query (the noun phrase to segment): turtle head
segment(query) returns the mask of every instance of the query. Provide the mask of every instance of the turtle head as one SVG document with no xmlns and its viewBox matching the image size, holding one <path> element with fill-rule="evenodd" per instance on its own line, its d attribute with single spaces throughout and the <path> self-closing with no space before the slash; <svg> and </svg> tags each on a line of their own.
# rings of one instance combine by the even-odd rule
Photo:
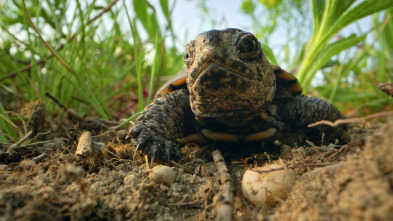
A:
<svg viewBox="0 0 393 221">
<path fill-rule="evenodd" d="M 212 30 L 202 33 L 194 40 L 187 44 L 184 59 L 186 65 L 187 79 L 187 86 L 190 93 L 190 102 L 192 110 L 198 119 L 207 117 L 212 118 L 222 117 L 241 116 L 257 114 L 268 104 L 272 101 L 275 93 L 275 83 L 276 79 L 272 67 L 262 51 L 261 45 L 253 34 L 237 29 L 227 29 L 223 30 Z"/>
</svg>

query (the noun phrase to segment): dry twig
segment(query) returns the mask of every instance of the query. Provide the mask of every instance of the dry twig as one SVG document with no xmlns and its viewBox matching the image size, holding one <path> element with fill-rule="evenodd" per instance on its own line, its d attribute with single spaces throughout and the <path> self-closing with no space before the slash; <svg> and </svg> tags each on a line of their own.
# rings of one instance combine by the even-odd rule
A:
<svg viewBox="0 0 393 221">
<path fill-rule="evenodd" d="M 196 150 L 192 152 L 191 152 L 190 156 L 195 158 L 198 157 L 207 152 L 207 150 L 211 149 L 212 147 L 212 145 L 208 144 L 210 145 L 206 145 L 202 147 L 201 147 Z"/>
<path fill-rule="evenodd" d="M 172 160 L 169 162 L 174 166 L 178 168 L 181 168 L 186 170 L 187 168 L 184 166 Z"/>
<path fill-rule="evenodd" d="M 14 148 L 18 147 L 21 143 L 28 139 L 33 133 L 33 131 L 30 131 L 28 134 L 18 141 L 9 147 L 8 148 L 6 152 L 8 153 L 12 152 Z"/>
<path fill-rule="evenodd" d="M 327 160 L 330 160 L 337 156 L 337 155 L 341 153 L 345 153 L 350 149 L 357 146 L 364 146 L 365 142 L 365 139 L 363 138 L 356 140 L 350 142 L 350 143 L 343 146 L 337 151 L 327 158 Z"/>
<path fill-rule="evenodd" d="M 61 103 L 60 101 L 48 92 L 46 92 L 45 95 L 46 96 L 56 103 L 64 112 L 67 112 L 67 108 L 62 104 Z"/>
<path fill-rule="evenodd" d="M 367 120 L 384 117 L 393 116 L 393 111 L 383 111 L 385 112 L 381 112 L 370 115 L 364 117 L 347 119 L 340 119 L 333 122 L 325 120 L 322 120 L 308 125 L 308 127 L 312 127 L 324 124 L 333 127 L 335 127 L 342 124 L 359 123 L 363 123 Z"/>
<path fill-rule="evenodd" d="M 148 170 L 150 170 L 150 166 L 149 162 L 148 155 L 144 155 L 144 157 L 147 171 Z"/>
<path fill-rule="evenodd" d="M 13 148 L 14 149 L 30 148 L 33 147 L 41 145 L 49 144 L 51 143 L 55 144 L 57 142 L 53 140 L 48 140 L 46 141 L 40 141 L 32 143 L 30 143 L 23 145 L 18 145 Z M 67 140 L 66 138 L 65 140 Z"/>
<path fill-rule="evenodd" d="M 180 206 L 187 206 L 194 205 L 198 205 L 202 203 L 203 203 L 204 200 L 200 199 L 201 200 L 196 200 L 188 202 L 184 202 L 172 203 L 167 203 L 167 205 Z M 201 204 L 200 206 L 202 206 Z"/>
<path fill-rule="evenodd" d="M 45 152 L 40 155 L 34 158 L 33 159 L 34 162 L 37 163 L 44 159 L 47 155 Z"/>
<path fill-rule="evenodd" d="M 231 176 L 227 167 L 224 159 L 220 150 L 215 150 L 211 153 L 216 166 L 220 179 L 221 187 L 219 193 L 215 196 L 216 200 L 215 208 L 216 212 L 216 220 L 223 221 L 232 220 L 233 196 L 234 185 Z"/>
<path fill-rule="evenodd" d="M 85 157 L 90 155 L 94 153 L 94 149 L 92 146 L 92 142 L 91 133 L 88 131 L 84 131 L 79 138 L 79 139 L 76 151 L 76 155 L 81 157 Z"/>
<path fill-rule="evenodd" d="M 302 168 L 311 167 L 321 167 L 333 165 L 340 163 L 338 162 L 328 162 L 326 163 L 317 163 L 303 164 L 291 166 L 282 167 L 278 168 L 275 168 L 267 170 L 261 170 L 254 168 L 252 170 L 259 173 L 266 173 L 283 170 L 290 169 Z"/>
<path fill-rule="evenodd" d="M 204 204 L 203 209 L 200 215 L 199 216 L 198 221 L 205 220 L 207 219 L 203 216 L 205 216 L 208 209 L 212 208 L 212 203 L 209 203 L 210 193 L 213 193 L 215 196 L 216 192 L 214 190 L 212 178 L 209 176 L 205 176 L 208 178 L 209 184 L 209 189 L 204 200 Z"/>
</svg>

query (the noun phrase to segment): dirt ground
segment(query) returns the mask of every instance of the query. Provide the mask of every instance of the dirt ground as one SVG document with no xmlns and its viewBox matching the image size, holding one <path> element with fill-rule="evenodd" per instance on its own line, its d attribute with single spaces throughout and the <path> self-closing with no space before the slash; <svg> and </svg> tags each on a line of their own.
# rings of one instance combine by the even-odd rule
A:
<svg viewBox="0 0 393 221">
<path fill-rule="evenodd" d="M 31 136 L 21 143 L 10 147 L 11 144 L 0 144 L 0 220 L 212 220 L 216 217 L 214 197 L 220 189 L 219 178 L 213 161 L 210 155 L 211 148 L 188 145 L 182 149 L 184 160 L 172 166 L 177 174 L 174 183 L 168 186 L 152 182 L 148 176 L 150 169 L 155 165 L 148 165 L 144 156 L 140 153 L 135 154 L 132 144 L 125 140 L 127 128 L 113 129 L 117 123 L 93 118 L 82 119 L 71 112 L 55 118 L 46 115 L 42 103 L 30 108 L 32 116 L 26 131 L 32 131 Z M 235 187 L 233 206 L 233 220 L 393 220 L 393 120 L 386 123 L 371 123 L 351 125 L 352 141 L 346 145 L 315 146 L 311 143 L 305 146 L 276 145 L 274 150 L 253 154 L 240 160 L 227 162 Z M 240 186 L 242 175 L 247 168 L 280 160 L 286 165 L 295 167 L 296 182 L 287 200 L 283 200 L 274 208 L 256 206 L 247 201 L 242 195 Z M 86 156 L 82 157 L 75 154 L 82 131 L 89 131 L 92 135 L 92 151 Z"/>
</svg>

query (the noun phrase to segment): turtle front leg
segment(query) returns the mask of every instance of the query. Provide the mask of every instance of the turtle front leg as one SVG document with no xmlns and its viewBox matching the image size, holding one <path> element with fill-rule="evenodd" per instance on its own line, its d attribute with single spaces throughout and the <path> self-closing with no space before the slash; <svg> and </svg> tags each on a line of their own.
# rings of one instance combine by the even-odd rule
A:
<svg viewBox="0 0 393 221">
<path fill-rule="evenodd" d="M 154 100 L 150 105 L 148 105 L 131 128 L 130 127 L 129 136 L 136 147 L 136 151 L 140 150 L 151 157 L 153 162 L 156 159 L 164 160 L 168 162 L 173 159 L 177 160 L 182 158 L 179 149 L 179 145 L 176 140 L 180 137 L 183 137 L 187 130 L 191 130 L 193 126 L 195 126 L 193 114 L 190 107 L 189 100 L 189 96 L 187 91 L 183 89 L 172 92 Z"/>
<path fill-rule="evenodd" d="M 340 111 L 331 104 L 326 101 L 319 98 L 305 96 L 303 95 L 299 95 L 294 97 L 280 98 L 276 100 L 277 109 L 277 113 L 280 119 L 279 120 L 287 123 L 293 132 L 300 130 L 306 132 L 307 138 L 315 142 L 320 143 L 323 134 L 325 134 L 323 141 L 327 142 L 331 142 L 337 139 L 342 143 L 346 143 L 349 142 L 349 136 L 347 133 L 347 125 L 342 125 L 333 128 L 326 125 L 321 125 L 314 127 L 308 127 L 309 124 L 322 120 L 334 121 L 338 119 L 344 118 Z"/>
</svg>

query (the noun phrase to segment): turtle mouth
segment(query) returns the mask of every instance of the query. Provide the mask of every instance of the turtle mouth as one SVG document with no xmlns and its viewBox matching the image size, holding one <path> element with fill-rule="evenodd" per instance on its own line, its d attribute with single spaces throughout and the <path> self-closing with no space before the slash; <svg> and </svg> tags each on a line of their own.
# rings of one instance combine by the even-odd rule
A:
<svg viewBox="0 0 393 221">
<path fill-rule="evenodd" d="M 210 61 L 205 62 L 199 71 L 196 78 L 192 85 L 195 88 L 202 87 L 207 89 L 211 89 L 228 88 L 228 87 L 235 88 L 240 90 L 246 86 L 246 81 L 257 81 L 251 78 L 244 73 L 229 66 L 224 64 L 221 64 L 213 60 L 208 60 Z M 247 69 L 246 72 L 251 72 L 251 70 Z"/>
<path fill-rule="evenodd" d="M 218 62 L 213 59 L 208 59 L 210 60 L 206 60 L 199 70 L 195 70 L 196 74 L 191 74 L 195 76 L 194 78 L 194 82 L 191 82 L 192 85 L 197 84 L 213 84 L 213 87 L 217 87 L 224 86 L 229 84 L 233 86 L 237 81 L 237 84 L 241 84 L 245 80 L 255 81 L 260 81 L 261 79 L 257 73 L 252 73 L 252 70 L 245 68 L 241 66 L 237 66 L 237 69 L 229 65 Z"/>
</svg>

